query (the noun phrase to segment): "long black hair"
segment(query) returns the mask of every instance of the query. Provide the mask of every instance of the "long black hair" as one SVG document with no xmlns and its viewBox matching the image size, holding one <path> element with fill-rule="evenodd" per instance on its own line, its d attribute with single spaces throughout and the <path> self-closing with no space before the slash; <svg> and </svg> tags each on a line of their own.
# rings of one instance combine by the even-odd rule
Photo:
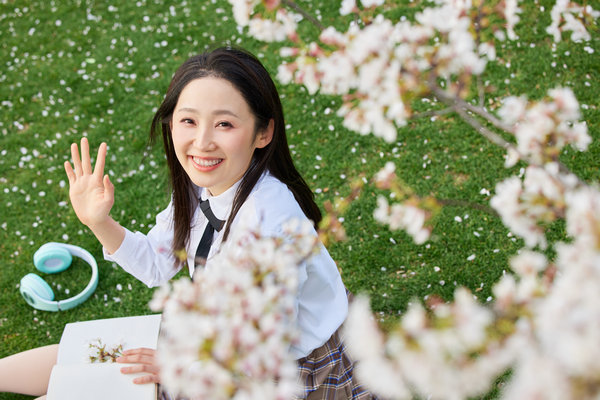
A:
<svg viewBox="0 0 600 400">
<path fill-rule="evenodd" d="M 161 132 L 170 174 L 170 182 L 173 195 L 174 227 L 173 252 L 185 249 L 188 243 L 192 218 L 198 202 L 195 186 L 179 162 L 174 149 L 170 124 L 175 107 L 182 91 L 191 81 L 205 77 L 213 77 L 227 80 L 239 91 L 249 106 L 255 118 L 255 135 L 267 129 L 269 122 L 273 120 L 273 138 L 267 146 L 255 149 L 253 159 L 238 188 L 234 198 L 231 213 L 228 218 L 223 237 L 224 242 L 228 237 L 231 223 L 263 173 L 267 170 L 275 177 L 287 185 L 306 216 L 317 226 L 321 220 L 322 215 L 314 200 L 314 195 L 295 167 L 288 148 L 283 111 L 278 92 L 268 72 L 256 57 L 243 49 L 224 47 L 189 58 L 183 63 L 174 74 L 163 101 L 153 118 L 150 133 L 150 139 L 153 144 Z"/>
</svg>

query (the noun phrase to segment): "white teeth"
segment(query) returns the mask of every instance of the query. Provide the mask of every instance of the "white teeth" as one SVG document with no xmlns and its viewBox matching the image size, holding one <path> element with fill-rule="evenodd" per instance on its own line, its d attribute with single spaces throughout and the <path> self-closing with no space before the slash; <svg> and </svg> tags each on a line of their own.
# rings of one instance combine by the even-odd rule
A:
<svg viewBox="0 0 600 400">
<path fill-rule="evenodd" d="M 193 157 L 193 161 L 197 164 L 203 167 L 210 167 L 218 164 L 223 160 L 221 159 L 216 159 L 208 160 L 202 159 L 195 157 Z"/>
</svg>

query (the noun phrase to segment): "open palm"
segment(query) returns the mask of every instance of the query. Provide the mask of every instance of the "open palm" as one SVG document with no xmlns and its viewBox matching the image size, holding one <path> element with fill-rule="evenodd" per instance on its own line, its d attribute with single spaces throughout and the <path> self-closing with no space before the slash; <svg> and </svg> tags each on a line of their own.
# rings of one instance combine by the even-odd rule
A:
<svg viewBox="0 0 600 400">
<path fill-rule="evenodd" d="M 114 187 L 110 181 L 108 175 L 104 175 L 104 168 L 107 151 L 107 147 L 106 143 L 102 143 L 99 148 L 97 157 L 93 171 L 92 168 L 89 150 L 89 144 L 87 138 L 82 138 L 81 143 L 81 157 L 80 159 L 77 143 L 71 144 L 71 153 L 73 161 L 73 168 L 68 161 L 64 164 L 66 173 L 70 184 L 69 194 L 72 206 L 77 216 L 82 223 L 89 227 L 102 223 L 109 218 L 109 213 L 114 203 Z"/>
</svg>

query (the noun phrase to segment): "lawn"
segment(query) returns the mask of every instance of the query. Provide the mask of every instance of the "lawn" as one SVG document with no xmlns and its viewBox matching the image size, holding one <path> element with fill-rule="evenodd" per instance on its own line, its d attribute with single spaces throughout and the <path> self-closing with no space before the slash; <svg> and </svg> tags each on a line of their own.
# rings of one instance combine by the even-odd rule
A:
<svg viewBox="0 0 600 400">
<path fill-rule="evenodd" d="M 147 141 L 150 121 L 177 66 L 191 55 L 224 43 L 242 46 L 259 56 L 270 71 L 275 72 L 278 64 L 276 48 L 247 38 L 237 30 L 227 1 L 185 2 L 175 5 L 162 0 L 142 0 L 135 2 L 13 1 L 0 1 L 0 86 L 0 341 L 0 357 L 34 347 L 58 342 L 65 322 L 149 313 L 150 289 L 102 258 L 102 249 L 90 231 L 78 221 L 69 204 L 67 181 L 62 164 L 70 158 L 69 145 L 86 135 L 94 148 L 105 140 L 110 148 L 106 168 L 117 188 L 113 217 L 129 229 L 145 232 L 154 224 L 154 217 L 169 201 L 166 168 L 161 146 L 149 147 Z M 465 204 L 487 205 L 497 181 L 518 172 L 521 165 L 505 170 L 503 153 L 454 116 L 415 119 L 399 130 L 395 144 L 347 131 L 334 113 L 341 104 L 340 98 L 309 94 L 302 86 L 280 86 L 287 123 L 288 136 L 295 163 L 315 193 L 318 204 L 350 193 L 350 183 L 363 173 L 369 178 L 389 160 L 394 160 L 400 177 L 419 194 L 460 201 L 466 205 L 446 207 L 437 218 L 431 241 L 416 246 L 404 232 L 390 231 L 374 222 L 372 214 L 379 191 L 368 185 L 343 217 L 349 239 L 328 246 L 347 287 L 354 292 L 366 292 L 372 296 L 372 307 L 383 320 L 394 319 L 410 302 L 436 295 L 448 300 L 457 286 L 467 286 L 484 303 L 492 300 L 491 286 L 507 268 L 507 261 L 523 244 L 507 230 L 493 212 Z M 550 87 L 567 86 L 573 88 L 594 141 L 586 153 L 567 150 L 562 157 L 563 162 L 588 182 L 600 182 L 598 86 L 600 79 L 600 35 L 595 31 L 590 43 L 555 43 L 544 31 L 552 1 L 538 1 L 526 6 L 516 33 L 521 37 L 498 48 L 498 62 L 490 65 L 482 79 L 490 91 L 487 100 L 492 108 L 503 96 L 525 94 L 531 98 L 541 98 Z M 72 310 L 56 313 L 36 311 L 26 304 L 18 292 L 20 277 L 35 271 L 31 258 L 40 245 L 50 241 L 68 242 L 85 248 L 99 260 L 99 286 L 89 301 Z M 89 266 L 78 260 L 67 272 L 45 277 L 60 300 L 79 292 L 89 282 Z M 326 24 L 345 25 L 337 13 L 337 1 L 298 1 Z M 399 5 L 388 13 L 397 17 L 414 14 L 416 2 L 396 1 Z M 563 237 L 563 226 L 558 222 L 550 228 L 557 239 Z M 314 28 L 306 27 L 306 34 L 315 35 Z M 0 399 L 18 398 L 0 394 Z M 538 2 L 547 9 L 541 13 Z"/>
</svg>

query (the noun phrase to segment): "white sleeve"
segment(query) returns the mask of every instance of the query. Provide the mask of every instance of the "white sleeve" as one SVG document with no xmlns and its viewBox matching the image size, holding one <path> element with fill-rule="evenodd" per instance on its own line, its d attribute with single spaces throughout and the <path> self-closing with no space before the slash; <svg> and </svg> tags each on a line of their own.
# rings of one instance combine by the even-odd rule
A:
<svg viewBox="0 0 600 400">
<path fill-rule="evenodd" d="M 181 269 L 174 266 L 175 259 L 171 249 L 173 236 L 172 202 L 168 207 L 156 216 L 156 225 L 145 235 L 139 232 L 134 233 L 125 228 L 125 237 L 120 247 L 113 254 L 109 254 L 103 249 L 105 259 L 116 263 L 129 273 L 150 287 L 158 286 L 168 281 Z"/>
</svg>

